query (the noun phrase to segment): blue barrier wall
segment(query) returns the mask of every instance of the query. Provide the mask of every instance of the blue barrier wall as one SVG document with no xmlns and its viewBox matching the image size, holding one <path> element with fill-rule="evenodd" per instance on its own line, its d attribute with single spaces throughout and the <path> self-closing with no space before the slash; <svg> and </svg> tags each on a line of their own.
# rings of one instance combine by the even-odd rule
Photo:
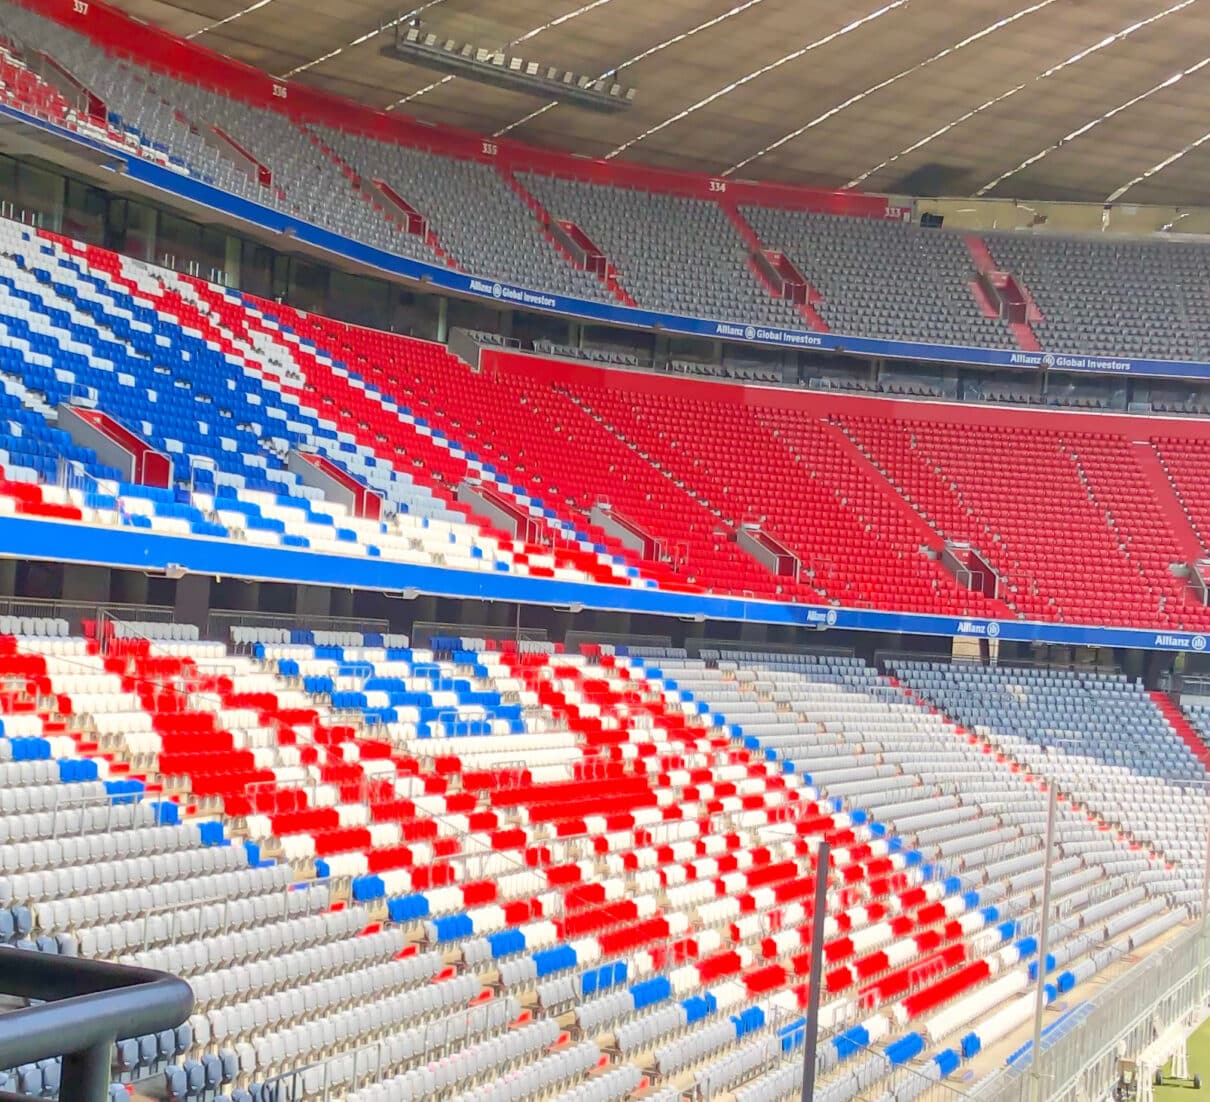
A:
<svg viewBox="0 0 1210 1102">
<path fill-rule="evenodd" d="M 1197 652 L 1205 651 L 1208 638 L 1201 634 L 1018 621 L 1002 621 L 784 603 L 705 594 L 691 594 L 467 571 L 237 543 L 221 539 L 164 535 L 133 528 L 102 528 L 62 522 L 9 516 L 0 517 L 0 557 L 95 565 L 164 573 L 172 566 L 194 574 L 377 591 L 397 595 L 407 590 L 435 596 L 670 616 L 831 629 L 995 639 L 1024 642 Z"/>
</svg>

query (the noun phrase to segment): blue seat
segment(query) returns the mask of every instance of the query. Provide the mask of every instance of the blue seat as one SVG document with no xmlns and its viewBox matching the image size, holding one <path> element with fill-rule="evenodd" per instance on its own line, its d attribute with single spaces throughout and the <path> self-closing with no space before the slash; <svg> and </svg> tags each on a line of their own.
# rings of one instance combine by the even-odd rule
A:
<svg viewBox="0 0 1210 1102">
<path fill-rule="evenodd" d="M 44 1089 L 44 1078 L 42 1069 L 34 1064 L 26 1064 L 17 1069 L 18 1088 L 21 1093 L 38 1096 L 42 1094 Z"/>
<path fill-rule="evenodd" d="M 186 1074 L 182 1067 L 175 1065 L 170 1065 L 165 1071 L 165 1089 L 169 1099 L 173 1102 L 184 1102 L 188 1095 L 188 1082 Z"/>
</svg>

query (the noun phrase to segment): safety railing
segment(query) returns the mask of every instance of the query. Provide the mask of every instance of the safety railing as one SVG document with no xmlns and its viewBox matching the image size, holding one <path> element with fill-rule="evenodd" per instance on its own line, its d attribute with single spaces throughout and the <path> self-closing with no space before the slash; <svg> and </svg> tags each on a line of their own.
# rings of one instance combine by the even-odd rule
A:
<svg viewBox="0 0 1210 1102">
<path fill-rule="evenodd" d="M 74 634 L 79 634 L 82 621 L 98 621 L 104 613 L 119 619 L 127 618 L 141 620 L 171 621 L 173 611 L 172 606 L 161 606 L 117 603 L 111 602 L 87 602 L 46 598 L 13 596 L 0 598 L 0 615 L 34 618 L 67 620 Z"/>
<path fill-rule="evenodd" d="M 1137 1053 L 1159 1033 L 1204 1002 L 1210 975 L 1203 930 L 1200 924 L 1107 983 L 1091 1000 L 1091 1008 L 1079 1027 L 1042 1046 L 1040 1069 L 1042 1096 L 1050 1102 L 1068 1102 L 1105 1097 L 1117 1081 L 1119 1056 Z M 1033 1062 L 1023 1058 L 981 1080 L 971 1091 L 971 1098 L 981 1102 L 1018 1102 L 1029 1097 L 1029 1078 Z"/>
<path fill-rule="evenodd" d="M 412 644 L 418 647 L 428 647 L 433 637 L 478 638 L 501 641 L 547 642 L 549 637 L 546 629 L 519 627 L 515 625 L 497 626 L 478 624 L 461 624 L 437 622 L 416 621 L 412 629 Z"/>
<path fill-rule="evenodd" d="M 216 609 L 209 611 L 205 634 L 207 638 L 231 643 L 230 630 L 234 627 L 263 628 L 304 629 L 316 631 L 339 631 L 387 634 L 392 631 L 387 619 L 362 617 L 350 617 Z"/>
<path fill-rule="evenodd" d="M 691 657 L 701 657 L 704 652 L 718 652 L 718 657 L 711 660 L 734 661 L 739 654 L 760 653 L 773 660 L 795 658 L 827 657 L 854 658 L 855 648 L 842 646 L 787 644 L 765 641 L 747 646 L 735 640 L 722 640 L 715 638 L 704 637 L 700 639 L 687 639 L 685 645 Z"/>
<path fill-rule="evenodd" d="M 99 961 L 37 953 L 12 951 L 0 954 L 0 992 L 25 999 L 38 1000 L 38 1004 L 0 1015 L 0 1067 L 13 1067 L 62 1056 L 60 1102 L 106 1102 L 109 1090 L 112 1052 L 115 1041 L 175 1028 L 186 1020 L 194 1007 L 193 991 L 185 981 L 163 973 Z"/>
<path fill-rule="evenodd" d="M 880 668 L 886 668 L 895 662 L 926 663 L 937 663 L 963 669 L 988 665 L 1003 669 L 1020 669 L 1024 671 L 1047 670 L 1104 675 L 1116 675 L 1122 672 L 1121 667 L 1115 663 L 1064 661 L 1050 658 L 1038 660 L 1017 656 L 1009 660 L 985 661 L 979 658 L 944 652 L 920 652 L 898 649 L 880 649 L 874 653 L 875 664 Z"/>
</svg>

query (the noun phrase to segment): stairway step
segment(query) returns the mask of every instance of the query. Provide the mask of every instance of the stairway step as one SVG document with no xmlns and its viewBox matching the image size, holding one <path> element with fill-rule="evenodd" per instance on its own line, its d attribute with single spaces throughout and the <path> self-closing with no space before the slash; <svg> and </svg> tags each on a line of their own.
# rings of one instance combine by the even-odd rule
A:
<svg viewBox="0 0 1210 1102">
<path fill-rule="evenodd" d="M 1174 731 L 1203 765 L 1210 769 L 1210 748 L 1199 733 L 1188 720 L 1182 710 L 1165 694 L 1159 691 L 1153 691 L 1148 694 L 1163 717 Z"/>
</svg>

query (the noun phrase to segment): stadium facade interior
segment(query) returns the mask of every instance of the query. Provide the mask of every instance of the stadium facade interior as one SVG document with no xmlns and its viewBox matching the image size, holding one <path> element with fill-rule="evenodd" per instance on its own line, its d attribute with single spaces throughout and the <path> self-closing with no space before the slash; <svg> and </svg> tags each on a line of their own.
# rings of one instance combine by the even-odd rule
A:
<svg viewBox="0 0 1210 1102">
<path fill-rule="evenodd" d="M 1125 1060 L 1158 1068 L 1206 1016 L 1205 933 L 1210 705 L 1210 244 L 1129 237 L 959 231 L 923 225 L 911 199 L 730 181 L 571 157 L 391 118 L 282 84 L 90 0 L 0 3 L 0 905 L 0 943 L 61 968 L 98 960 L 186 979 L 193 1006 L 105 1042 L 102 1092 L 204 1102 L 798 1099 L 809 1049 L 820 1102 L 1111 1097 Z M 71 1033 L 36 1044 L 0 1019 L 0 1088 L 38 1098 L 89 1099 Z"/>
</svg>

